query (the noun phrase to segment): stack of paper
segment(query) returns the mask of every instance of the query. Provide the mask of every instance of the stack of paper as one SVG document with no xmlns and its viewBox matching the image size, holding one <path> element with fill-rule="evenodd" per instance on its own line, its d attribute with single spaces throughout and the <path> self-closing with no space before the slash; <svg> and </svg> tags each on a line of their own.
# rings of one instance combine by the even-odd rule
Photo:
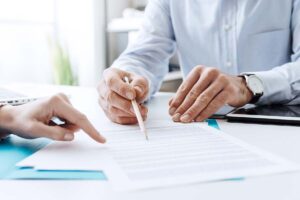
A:
<svg viewBox="0 0 300 200">
<path fill-rule="evenodd" d="M 112 131 L 105 134 L 109 142 L 105 145 L 99 145 L 83 138 L 71 143 L 54 143 L 20 163 L 18 166 L 31 166 L 38 170 L 63 170 L 67 169 L 72 170 L 103 170 L 107 176 L 109 181 L 118 189 L 129 189 L 157 187 L 227 179 L 262 175 L 285 172 L 298 169 L 296 165 L 246 144 L 222 132 L 206 126 L 197 124 L 192 125 L 166 126 L 148 128 L 149 140 L 147 142 L 139 130 Z"/>
</svg>

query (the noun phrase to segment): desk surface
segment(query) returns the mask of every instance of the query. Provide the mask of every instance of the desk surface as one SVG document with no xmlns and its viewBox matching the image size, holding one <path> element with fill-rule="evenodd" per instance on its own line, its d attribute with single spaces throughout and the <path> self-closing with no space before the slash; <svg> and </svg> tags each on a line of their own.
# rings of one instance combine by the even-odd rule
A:
<svg viewBox="0 0 300 200">
<path fill-rule="evenodd" d="M 288 199 L 300 199 L 300 173 L 289 173 L 248 179 L 239 181 L 226 181 L 175 187 L 160 189 L 121 193 L 114 192 L 108 183 L 103 181 L 0 181 L 0 189 L 1 199 L 46 199 L 70 199 L 74 200 L 81 199 L 141 199 L 145 200 L 162 199 L 201 199 L 232 199 L 244 199 L 242 200 L 265 199 L 279 200 Z M 219 125 L 222 130 L 233 136 L 295 162 L 300 163 L 300 128 L 288 126 L 261 125 L 228 123 L 220 120 Z M 87 88 L 59 87 L 38 87 L 37 90 L 51 92 L 57 91 L 64 92 L 71 95 L 73 104 L 79 109 L 86 114 L 99 129 L 103 128 L 108 121 L 97 104 L 97 94 L 95 89 Z M 167 104 L 171 94 L 158 94 L 149 104 L 149 118 L 164 119 L 168 117 L 167 108 Z M 32 92 L 33 90 L 23 85 L 22 91 L 28 90 Z"/>
</svg>

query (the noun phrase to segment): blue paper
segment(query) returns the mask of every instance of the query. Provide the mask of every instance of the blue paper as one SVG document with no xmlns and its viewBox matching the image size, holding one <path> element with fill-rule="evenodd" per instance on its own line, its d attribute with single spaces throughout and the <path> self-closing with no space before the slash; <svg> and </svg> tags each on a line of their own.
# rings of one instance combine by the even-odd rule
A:
<svg viewBox="0 0 300 200">
<path fill-rule="evenodd" d="M 17 179 L 28 180 L 26 179 L 35 180 L 107 180 L 107 179 L 104 174 L 100 171 L 82 171 L 62 170 L 35 170 L 31 168 L 18 168 L 6 176 L 5 179 Z"/>
<path fill-rule="evenodd" d="M 51 142 L 47 139 L 42 139 L 28 140 L 20 138 L 16 136 L 10 136 L 10 137 L 0 142 L 0 179 L 26 179 L 63 180 L 106 180 L 105 175 L 100 171 L 38 171 L 31 168 L 20 168 L 15 166 L 18 162 L 22 160 L 31 155 L 45 146 Z"/>
<path fill-rule="evenodd" d="M 50 142 L 50 141 L 46 139 L 42 139 L 30 140 L 22 139 L 16 136 L 10 136 L 10 137 L 4 140 L 0 141 L 0 156 L 1 160 L 0 169 L 0 179 L 2 179 L 15 170 L 15 165 L 20 161 L 29 156 L 43 147 Z"/>
<path fill-rule="evenodd" d="M 219 130 L 220 130 L 220 128 L 217 122 L 217 120 L 213 119 L 208 119 L 206 120 L 208 124 L 208 125 Z"/>
</svg>

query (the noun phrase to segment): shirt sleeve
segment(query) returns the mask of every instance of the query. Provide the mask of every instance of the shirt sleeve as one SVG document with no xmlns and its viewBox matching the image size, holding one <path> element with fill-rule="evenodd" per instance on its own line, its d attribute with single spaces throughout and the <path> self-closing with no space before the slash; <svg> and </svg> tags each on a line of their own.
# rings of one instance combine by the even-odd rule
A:
<svg viewBox="0 0 300 200">
<path fill-rule="evenodd" d="M 264 95 L 260 99 L 257 104 L 292 104 L 290 105 L 300 104 L 300 0 L 295 0 L 293 7 L 291 27 L 292 31 L 292 39 L 293 37 L 292 46 L 292 57 L 291 62 L 275 68 L 269 71 L 257 72 L 253 72 L 263 81 L 264 87 Z"/>
<path fill-rule="evenodd" d="M 164 77 L 168 72 L 168 65 L 170 57 L 173 55 L 176 48 L 173 29 L 171 21 L 169 5 L 168 0 L 151 0 L 148 4 L 145 13 L 144 19 L 136 40 L 132 43 L 129 44 L 127 48 L 121 55 L 112 65 L 112 67 L 118 68 L 129 72 L 138 74 L 145 77 L 148 80 L 150 87 L 149 97 L 159 90 L 161 84 Z"/>
</svg>

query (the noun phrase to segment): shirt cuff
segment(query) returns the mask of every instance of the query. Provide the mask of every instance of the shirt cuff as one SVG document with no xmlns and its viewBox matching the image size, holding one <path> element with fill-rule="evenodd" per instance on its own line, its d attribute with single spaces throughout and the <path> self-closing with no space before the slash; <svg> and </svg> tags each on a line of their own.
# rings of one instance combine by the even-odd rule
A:
<svg viewBox="0 0 300 200">
<path fill-rule="evenodd" d="M 268 71 L 256 72 L 251 73 L 254 74 L 263 81 L 264 93 L 263 95 L 256 104 L 261 105 L 266 105 L 279 103 L 282 104 L 288 103 L 290 100 L 289 101 L 290 93 L 290 89 L 289 91 L 290 86 L 287 82 L 286 79 L 283 74 L 279 72 L 274 70 L 273 70 Z"/>
</svg>

